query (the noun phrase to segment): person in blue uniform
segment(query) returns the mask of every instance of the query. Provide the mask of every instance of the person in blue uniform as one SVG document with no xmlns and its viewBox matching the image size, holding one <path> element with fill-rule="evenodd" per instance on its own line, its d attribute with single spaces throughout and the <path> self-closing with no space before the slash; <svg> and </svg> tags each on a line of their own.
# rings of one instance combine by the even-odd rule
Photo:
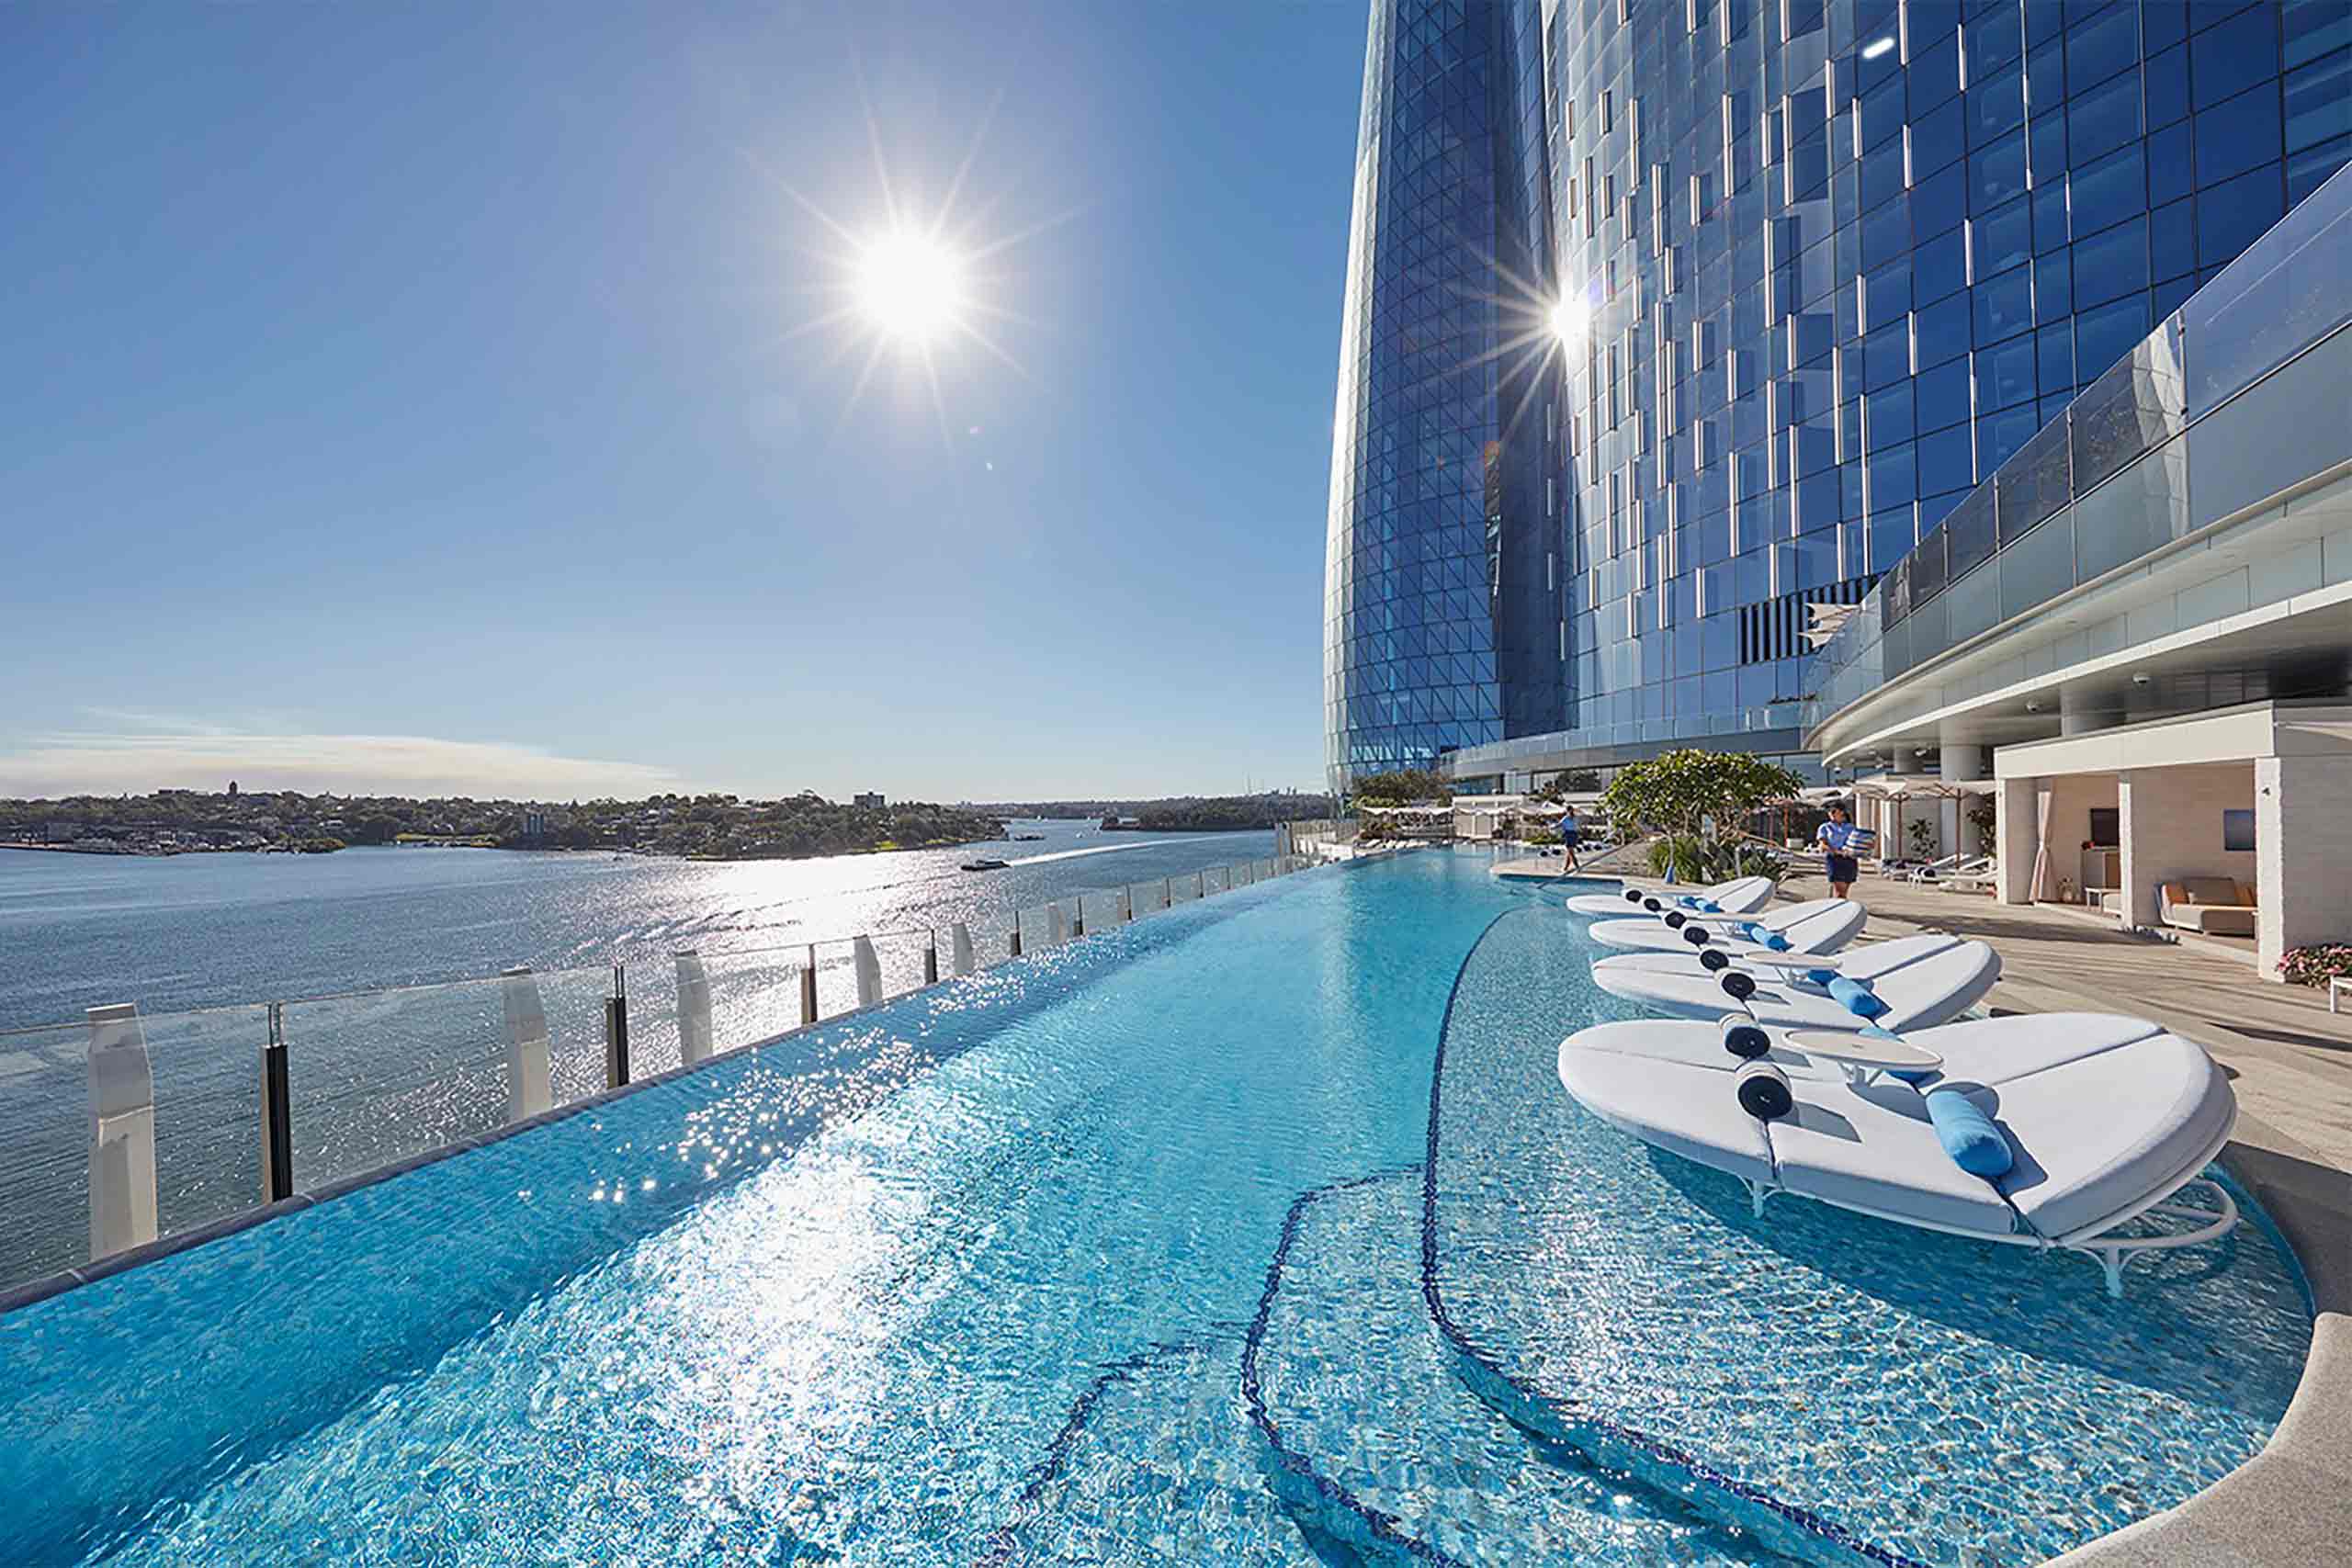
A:
<svg viewBox="0 0 2352 1568">
<path fill-rule="evenodd" d="M 1834 897 L 1846 897 L 1859 874 L 1857 852 L 1866 847 L 1872 835 L 1849 820 L 1847 810 L 1842 804 L 1834 804 L 1828 807 L 1829 819 L 1816 830 L 1815 840 L 1825 852 L 1827 876 Z"/>
</svg>

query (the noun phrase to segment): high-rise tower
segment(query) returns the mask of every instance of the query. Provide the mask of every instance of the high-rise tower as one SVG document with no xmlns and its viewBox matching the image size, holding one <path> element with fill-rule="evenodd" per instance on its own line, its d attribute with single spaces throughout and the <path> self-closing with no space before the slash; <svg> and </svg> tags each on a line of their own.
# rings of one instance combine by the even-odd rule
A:
<svg viewBox="0 0 2352 1568">
<path fill-rule="evenodd" d="M 1373 8 L 1357 163 L 1339 381 L 1326 570 L 1325 684 L 1327 761 L 1333 788 L 1367 773 L 1429 763 L 1453 749 L 1560 727 L 1566 712 L 1562 642 L 1556 368 L 1544 296 L 1550 274 L 1541 29 L 1535 7 L 1496 0 L 1377 0 Z"/>
</svg>

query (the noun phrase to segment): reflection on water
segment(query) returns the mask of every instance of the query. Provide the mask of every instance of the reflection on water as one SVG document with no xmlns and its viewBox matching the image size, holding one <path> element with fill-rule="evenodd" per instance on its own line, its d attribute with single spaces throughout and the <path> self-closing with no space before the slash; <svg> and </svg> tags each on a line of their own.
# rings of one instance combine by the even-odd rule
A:
<svg viewBox="0 0 2352 1568">
<path fill-rule="evenodd" d="M 926 931 L 936 932 L 944 970 L 948 924 L 967 922 L 982 964 L 1004 960 L 1015 911 L 1114 884 L 1139 884 L 1270 852 L 1272 834 L 1105 835 L 1090 823 L 1023 824 L 1040 852 L 994 874 L 964 874 L 963 861 L 1011 848 L 1011 843 L 796 862 L 698 863 L 629 856 L 426 850 L 353 850 L 327 857 L 220 855 L 154 859 L 0 853 L 0 1287 L 87 1258 L 87 1027 L 74 1021 L 84 1007 L 130 999 L 145 1016 L 156 1091 L 159 1222 L 168 1235 L 252 1206 L 260 1191 L 257 1050 L 266 1034 L 261 1000 L 285 998 L 298 1191 L 499 1127 L 507 1113 L 500 968 L 522 962 L 537 969 L 551 1037 L 555 1100 L 568 1102 L 604 1086 L 603 1008 L 616 961 L 628 966 L 633 1077 L 645 1077 L 679 1063 L 672 952 L 691 947 L 707 956 L 716 1041 L 723 1049 L 797 1026 L 809 942 L 879 932 L 883 987 L 894 996 L 922 983 Z M 820 1011 L 831 1017 L 855 1003 L 849 946 L 838 941 L 817 953 Z M 1088 919 L 1103 922 L 1107 902 L 1087 900 Z"/>
</svg>

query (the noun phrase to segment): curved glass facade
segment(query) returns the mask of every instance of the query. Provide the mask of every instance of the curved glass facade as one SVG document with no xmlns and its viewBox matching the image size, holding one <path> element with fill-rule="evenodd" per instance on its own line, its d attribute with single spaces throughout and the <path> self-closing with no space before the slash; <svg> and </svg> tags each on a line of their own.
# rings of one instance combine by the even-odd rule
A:
<svg viewBox="0 0 2352 1568">
<path fill-rule="evenodd" d="M 1548 423 L 1556 418 L 1555 364 L 1543 300 L 1549 266 L 1541 28 L 1535 6 L 1501 0 L 1375 0 L 1367 56 L 1339 380 L 1326 566 L 1325 677 L 1327 764 L 1335 789 L 1365 773 L 1429 763 L 1444 751 L 1564 724 L 1560 477 Z"/>
<path fill-rule="evenodd" d="M 1555 276 L 1589 311 L 1561 375 L 1567 664 L 1559 731 L 1542 745 L 1488 749 L 1603 763 L 1697 739 L 1792 751 L 1812 672 L 1804 656 L 1808 602 L 1853 603 L 2162 319 L 2352 155 L 2352 9 L 2339 0 L 2076 4 L 2028 0 L 1561 0 L 1544 10 Z"/>
</svg>

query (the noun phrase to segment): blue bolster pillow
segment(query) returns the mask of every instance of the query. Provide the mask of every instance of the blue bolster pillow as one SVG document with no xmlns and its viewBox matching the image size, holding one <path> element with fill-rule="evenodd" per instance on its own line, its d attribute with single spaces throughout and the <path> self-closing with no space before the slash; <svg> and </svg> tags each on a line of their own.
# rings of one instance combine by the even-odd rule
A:
<svg viewBox="0 0 2352 1568">
<path fill-rule="evenodd" d="M 2014 1155 L 2007 1142 L 1990 1118 L 1965 1094 L 1949 1087 L 1924 1095 L 1930 1122 L 1943 1149 L 1962 1170 L 1990 1179 L 2008 1174 L 2014 1165 Z"/>
<path fill-rule="evenodd" d="M 1855 1015 L 1866 1019 L 1874 1019 L 1892 1011 L 1889 1004 L 1875 996 L 1867 981 L 1841 976 L 1828 982 L 1826 988 L 1830 996 Z"/>
<path fill-rule="evenodd" d="M 1791 939 L 1782 932 L 1776 931 L 1766 931 L 1758 940 L 1763 946 L 1771 951 L 1778 952 L 1787 952 L 1792 945 Z"/>
<path fill-rule="evenodd" d="M 1692 901 L 1697 908 L 1702 912 L 1709 913 L 1720 913 L 1720 908 L 1713 900 L 1700 898 Z"/>
<path fill-rule="evenodd" d="M 1828 968 L 1815 968 L 1805 972 L 1804 977 L 1808 982 L 1825 988 L 1841 976 L 1837 970 Z"/>
<path fill-rule="evenodd" d="M 1752 942 L 1761 942 L 1761 929 L 1754 921 L 1739 921 L 1733 929 L 1739 937 Z"/>
</svg>

